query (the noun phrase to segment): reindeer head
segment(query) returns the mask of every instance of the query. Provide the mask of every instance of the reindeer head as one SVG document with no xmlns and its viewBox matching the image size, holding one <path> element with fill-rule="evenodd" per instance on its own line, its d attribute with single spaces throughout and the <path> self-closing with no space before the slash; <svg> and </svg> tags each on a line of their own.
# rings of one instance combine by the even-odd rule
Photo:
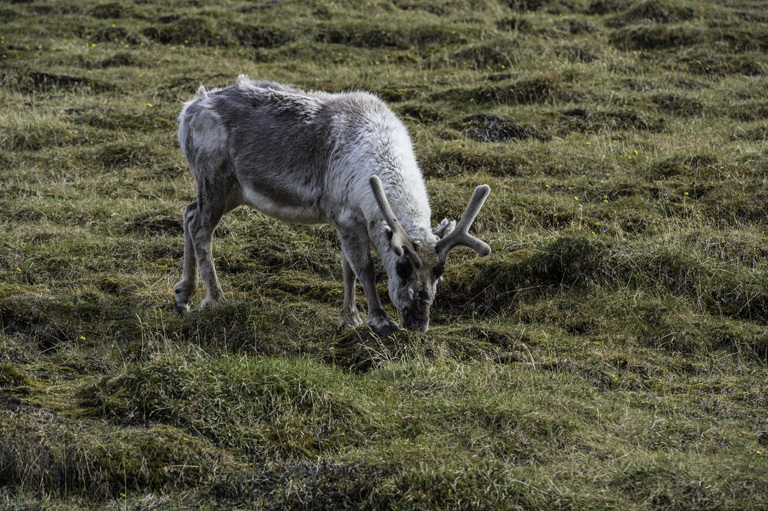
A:
<svg viewBox="0 0 768 511">
<path fill-rule="evenodd" d="M 390 298 L 403 315 L 403 324 L 405 328 L 426 331 L 429 323 L 429 310 L 435 296 L 437 283 L 442 278 L 447 254 L 454 248 L 461 245 L 470 247 L 483 257 L 491 253 L 491 249 L 487 244 L 468 233 L 469 229 L 490 193 L 490 186 L 482 185 L 477 187 L 458 224 L 454 221 L 443 220 L 437 228 L 422 240 L 411 240 L 395 216 L 384 192 L 381 180 L 376 176 L 371 176 L 370 181 L 371 189 L 388 227 L 387 232 L 391 249 L 396 257 L 394 271 L 388 271 L 388 285 Z"/>
</svg>

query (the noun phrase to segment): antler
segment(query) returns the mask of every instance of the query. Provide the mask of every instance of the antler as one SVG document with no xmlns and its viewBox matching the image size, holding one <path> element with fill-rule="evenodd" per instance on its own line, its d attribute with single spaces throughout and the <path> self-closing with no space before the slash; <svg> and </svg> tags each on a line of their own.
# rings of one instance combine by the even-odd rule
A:
<svg viewBox="0 0 768 511">
<path fill-rule="evenodd" d="M 448 252 L 456 246 L 463 245 L 470 247 L 481 256 L 485 256 L 491 253 L 491 249 L 489 245 L 468 233 L 469 229 L 483 205 L 491 190 L 488 185 L 481 185 L 476 188 L 472 197 L 468 204 L 462 217 L 455 229 L 437 242 L 436 249 L 441 260 L 445 259 Z"/>
<path fill-rule="evenodd" d="M 401 256 L 405 252 L 417 270 L 422 267 L 422 262 L 415 250 L 412 243 L 407 234 L 397 219 L 386 197 L 381 180 L 378 176 L 372 175 L 369 181 L 374 197 L 387 224 L 392 231 L 391 246 L 396 255 Z"/>
</svg>

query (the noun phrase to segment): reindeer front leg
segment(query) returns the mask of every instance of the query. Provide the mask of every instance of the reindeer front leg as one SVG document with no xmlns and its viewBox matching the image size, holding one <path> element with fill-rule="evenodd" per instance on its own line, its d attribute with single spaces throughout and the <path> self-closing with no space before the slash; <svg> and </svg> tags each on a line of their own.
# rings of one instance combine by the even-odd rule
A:
<svg viewBox="0 0 768 511">
<path fill-rule="evenodd" d="M 355 328 L 361 325 L 363 322 L 357 310 L 355 301 L 356 287 L 356 275 L 342 250 L 341 257 L 343 274 L 344 288 L 344 301 L 343 308 L 339 323 L 339 326 L 343 328 Z"/>
<path fill-rule="evenodd" d="M 357 314 L 354 304 L 354 278 L 352 274 L 362 283 L 368 304 L 368 318 L 366 322 L 379 336 L 386 336 L 395 331 L 399 330 L 397 323 L 385 312 L 379 299 L 375 284 L 375 274 L 373 262 L 370 253 L 367 234 L 364 230 L 352 229 L 343 229 L 339 227 L 342 255 L 342 261 L 344 270 L 345 292 L 344 307 L 340 323 L 344 326 L 345 317 L 352 311 Z M 347 268 L 351 269 L 348 273 Z"/>
</svg>

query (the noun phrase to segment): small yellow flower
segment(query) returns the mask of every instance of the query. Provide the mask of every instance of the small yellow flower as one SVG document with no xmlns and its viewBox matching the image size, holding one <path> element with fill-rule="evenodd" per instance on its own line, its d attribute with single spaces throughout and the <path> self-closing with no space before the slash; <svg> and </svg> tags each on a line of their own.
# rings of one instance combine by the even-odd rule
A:
<svg viewBox="0 0 768 511">
<path fill-rule="evenodd" d="M 184 44 L 188 44 L 188 40 L 184 40 Z"/>
<path fill-rule="evenodd" d="M 605 203 L 609 203 L 609 200 L 606 199 L 605 198 L 603 202 Z"/>
<path fill-rule="evenodd" d="M 22 272 L 22 270 L 18 267 L 15 269 L 19 272 Z"/>
<path fill-rule="evenodd" d="M 116 28 L 116 25 L 114 24 L 111 25 L 112 28 Z"/>
<path fill-rule="evenodd" d="M 505 65 L 502 64 L 501 67 L 501 69 L 505 69 L 506 68 Z"/>
<path fill-rule="evenodd" d="M 690 194 L 687 192 L 685 192 L 684 195 L 687 196 Z"/>
<path fill-rule="evenodd" d="M 93 42 L 91 45 L 91 48 L 95 48 L 96 46 L 95 42 L 94 44 Z"/>
<path fill-rule="evenodd" d="M 146 106 L 150 108 L 154 107 L 152 106 L 154 105 L 150 103 L 146 103 Z"/>
<path fill-rule="evenodd" d="M 85 341 L 86 339 L 86 337 L 84 336 L 80 336 L 80 340 Z"/>
<path fill-rule="evenodd" d="M 139 78 L 143 78 L 143 74 L 139 74 Z"/>
<path fill-rule="evenodd" d="M 587 141 L 585 145 L 591 145 L 591 142 L 588 141 L 588 143 Z"/>
<path fill-rule="evenodd" d="M 92 72 L 93 71 L 89 70 L 88 69 L 87 74 L 91 74 Z"/>
<path fill-rule="evenodd" d="M 579 198 L 575 196 L 573 197 L 575 201 L 576 199 L 578 202 Z"/>
<path fill-rule="evenodd" d="M 572 186 L 571 188 L 569 185 L 568 190 L 572 190 Z"/>
<path fill-rule="evenodd" d="M 546 184 L 546 186 L 545 184 L 546 188 L 550 188 L 550 185 Z"/>
<path fill-rule="evenodd" d="M 634 150 L 634 154 L 637 155 L 639 154 L 637 150 Z"/>
<path fill-rule="evenodd" d="M 634 56 L 635 55 L 638 55 L 638 52 L 637 51 L 633 51 Z"/>
</svg>

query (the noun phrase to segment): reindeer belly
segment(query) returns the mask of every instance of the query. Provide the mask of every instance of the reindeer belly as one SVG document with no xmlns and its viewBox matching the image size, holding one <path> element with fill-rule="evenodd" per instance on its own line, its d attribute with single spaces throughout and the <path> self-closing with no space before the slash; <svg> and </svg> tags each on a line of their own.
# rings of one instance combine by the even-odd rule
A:
<svg viewBox="0 0 768 511">
<path fill-rule="evenodd" d="M 242 185 L 242 192 L 243 202 L 269 216 L 291 224 L 321 224 L 328 223 L 328 219 L 321 212 L 315 201 L 304 197 L 276 195 L 262 190 L 257 190 L 254 186 Z"/>
</svg>

